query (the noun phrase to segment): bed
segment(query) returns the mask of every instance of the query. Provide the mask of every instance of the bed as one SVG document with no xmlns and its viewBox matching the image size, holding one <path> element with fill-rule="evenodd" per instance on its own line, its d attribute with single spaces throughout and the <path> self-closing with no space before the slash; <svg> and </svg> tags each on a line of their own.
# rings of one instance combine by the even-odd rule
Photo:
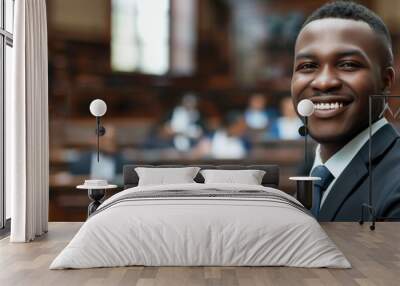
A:
<svg viewBox="0 0 400 286">
<path fill-rule="evenodd" d="M 279 179 L 279 168 L 273 165 L 243 166 L 197 166 L 202 169 L 239 170 L 264 170 L 260 185 L 249 184 L 204 182 L 203 174 L 197 173 L 193 183 L 139 185 L 138 167 L 154 168 L 151 166 L 126 165 L 124 169 L 124 182 L 125 190 L 107 199 L 84 224 L 72 240 L 50 265 L 50 269 L 109 267 L 136 265 L 153 266 L 272 266 L 350 268 L 350 263 L 307 210 L 294 198 L 278 189 Z M 181 166 L 162 166 L 166 168 L 176 168 Z"/>
</svg>

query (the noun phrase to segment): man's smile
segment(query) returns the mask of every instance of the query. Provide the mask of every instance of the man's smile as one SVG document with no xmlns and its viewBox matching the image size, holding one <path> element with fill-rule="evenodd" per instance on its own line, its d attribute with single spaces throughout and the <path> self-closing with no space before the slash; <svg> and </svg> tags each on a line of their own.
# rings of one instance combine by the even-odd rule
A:
<svg viewBox="0 0 400 286">
<path fill-rule="evenodd" d="M 350 105 L 354 100 L 351 96 L 335 96 L 329 95 L 327 96 L 322 96 L 314 97 L 310 98 L 314 105 L 314 110 L 315 110 L 313 115 L 318 118 L 325 119 L 334 117 L 340 114 L 348 109 Z"/>
</svg>

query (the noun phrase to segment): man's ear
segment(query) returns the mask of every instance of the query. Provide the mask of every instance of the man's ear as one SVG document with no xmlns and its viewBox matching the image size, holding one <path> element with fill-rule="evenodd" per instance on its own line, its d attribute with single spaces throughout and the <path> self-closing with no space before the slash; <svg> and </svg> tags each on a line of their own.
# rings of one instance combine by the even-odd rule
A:
<svg viewBox="0 0 400 286">
<path fill-rule="evenodd" d="M 382 90 L 384 94 L 389 94 L 395 80 L 395 71 L 393 67 L 391 66 L 389 66 L 383 69 L 382 77 L 383 85 Z"/>
</svg>

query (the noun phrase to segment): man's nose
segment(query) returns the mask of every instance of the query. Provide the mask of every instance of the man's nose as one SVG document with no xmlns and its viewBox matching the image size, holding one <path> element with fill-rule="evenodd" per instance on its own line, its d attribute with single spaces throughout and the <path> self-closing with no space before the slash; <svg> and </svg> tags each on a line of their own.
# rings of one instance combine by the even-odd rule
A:
<svg viewBox="0 0 400 286">
<path fill-rule="evenodd" d="M 341 80 L 338 77 L 338 76 L 332 68 L 328 66 L 326 66 L 318 73 L 311 83 L 311 86 L 314 90 L 323 92 L 327 92 L 336 90 L 340 88 L 342 84 Z"/>
</svg>

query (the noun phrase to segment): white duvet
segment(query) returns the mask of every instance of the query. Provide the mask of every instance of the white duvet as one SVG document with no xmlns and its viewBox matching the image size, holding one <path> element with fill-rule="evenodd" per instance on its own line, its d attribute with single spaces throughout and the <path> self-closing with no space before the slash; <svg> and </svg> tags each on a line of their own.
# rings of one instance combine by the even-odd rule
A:
<svg viewBox="0 0 400 286">
<path fill-rule="evenodd" d="M 215 189 L 219 191 L 259 190 L 272 193 L 298 204 L 295 199 L 281 191 L 260 186 L 231 184 L 195 184 L 188 184 L 138 187 L 125 190 L 108 199 L 99 207 L 104 209 L 87 220 L 72 240 L 50 265 L 50 269 L 103 267 L 135 265 L 158 266 L 278 266 L 350 268 L 350 264 L 313 217 L 294 206 L 277 201 L 259 198 L 209 197 L 156 198 L 132 200 L 125 200 L 112 204 L 120 198 L 134 192 L 179 190 L 206 191 L 205 189 Z"/>
</svg>

